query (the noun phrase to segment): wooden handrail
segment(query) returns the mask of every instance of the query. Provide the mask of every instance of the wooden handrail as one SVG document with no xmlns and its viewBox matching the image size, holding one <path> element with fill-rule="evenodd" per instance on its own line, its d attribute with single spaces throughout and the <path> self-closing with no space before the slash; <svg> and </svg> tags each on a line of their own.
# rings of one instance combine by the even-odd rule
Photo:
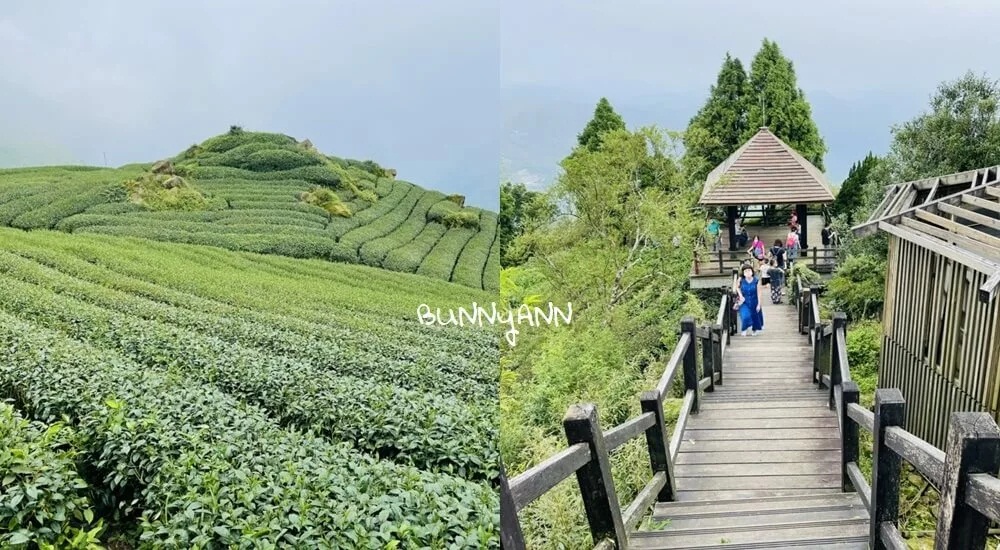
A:
<svg viewBox="0 0 1000 550">
<path fill-rule="evenodd" d="M 640 399 L 642 413 L 617 426 L 602 431 L 597 420 L 596 406 L 589 404 L 574 405 L 569 408 L 563 422 L 569 446 L 563 450 L 508 481 L 502 463 L 500 481 L 501 498 L 506 517 L 501 520 L 501 545 L 504 550 L 524 550 L 525 544 L 517 516 L 518 512 L 575 473 L 584 500 L 588 523 L 596 547 L 626 549 L 629 530 L 634 528 L 652 503 L 674 500 L 673 464 L 688 417 L 698 413 L 699 393 L 714 382 L 715 368 L 702 379 L 697 372 L 696 349 L 698 342 L 711 353 L 710 368 L 721 351 L 716 349 L 716 340 L 720 346 L 724 340 L 720 326 L 696 328 L 693 318 L 685 317 L 681 324 L 682 334 L 655 389 L 643 393 Z M 630 441 L 645 435 L 653 475 L 636 497 L 624 509 L 620 506 L 610 467 L 610 453 Z M 668 441 L 662 403 L 679 367 L 682 367 L 686 391 L 680 416 Z M 722 297 L 722 307 L 730 300 L 728 292 Z M 723 307 L 722 321 L 726 323 L 728 315 Z"/>
<path fill-rule="evenodd" d="M 905 548 L 905 542 L 898 529 L 899 483 L 900 465 L 904 459 L 941 491 L 940 507 L 935 534 L 938 548 L 985 549 L 986 537 L 991 521 L 1000 521 L 1000 480 L 994 475 L 1000 467 L 1000 428 L 988 413 L 953 412 L 949 426 L 948 448 L 942 451 L 905 429 L 905 401 L 898 389 L 876 389 L 874 413 L 859 405 L 857 385 L 851 380 L 846 336 L 847 330 L 846 315 L 836 313 L 831 327 L 819 326 L 808 332 L 815 348 L 814 372 L 818 371 L 821 362 L 830 357 L 830 374 L 818 376 L 818 381 L 829 385 L 831 407 L 837 412 L 842 444 L 842 476 L 845 491 L 856 491 L 870 514 L 869 544 L 871 548 Z M 871 486 L 864 478 L 858 466 L 858 427 L 873 433 L 873 461 Z M 810 293 L 811 322 L 818 323 L 816 293 Z M 823 347 L 829 338 L 829 349 Z"/>
</svg>

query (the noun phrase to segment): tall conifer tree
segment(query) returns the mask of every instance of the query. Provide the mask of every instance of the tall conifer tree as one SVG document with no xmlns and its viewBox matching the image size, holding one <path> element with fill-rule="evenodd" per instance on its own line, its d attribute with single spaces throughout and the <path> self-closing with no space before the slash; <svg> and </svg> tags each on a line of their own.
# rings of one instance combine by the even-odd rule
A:
<svg viewBox="0 0 1000 550">
<path fill-rule="evenodd" d="M 818 168 L 823 171 L 823 157 L 826 151 L 826 147 L 811 116 L 811 108 L 802 91 L 797 87 L 795 71 L 792 62 L 783 56 L 777 44 L 765 38 L 752 63 L 749 78 L 749 94 L 747 102 L 747 125 L 743 134 L 743 142 L 753 136 L 761 126 L 766 126 L 776 135 Z"/>
<path fill-rule="evenodd" d="M 704 180 L 709 170 L 723 161 L 742 144 L 747 125 L 746 108 L 749 89 L 747 75 L 740 60 L 727 53 L 715 83 L 711 88 L 708 100 L 691 120 L 684 138 L 685 154 L 684 161 L 689 170 L 690 175 L 696 180 Z"/>
<path fill-rule="evenodd" d="M 578 136 L 578 144 L 586 148 L 590 151 L 595 151 L 600 147 L 602 136 L 607 133 L 614 130 L 625 130 L 626 126 L 622 117 L 616 113 L 607 98 L 601 97 L 595 109 L 593 117 Z"/>
</svg>

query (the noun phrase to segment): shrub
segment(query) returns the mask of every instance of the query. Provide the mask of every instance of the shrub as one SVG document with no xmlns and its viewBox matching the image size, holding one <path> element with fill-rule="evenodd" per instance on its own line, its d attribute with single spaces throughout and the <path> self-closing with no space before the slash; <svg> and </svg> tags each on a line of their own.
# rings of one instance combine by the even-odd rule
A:
<svg viewBox="0 0 1000 550">
<path fill-rule="evenodd" d="M 483 280 L 483 271 L 496 236 L 497 224 L 497 217 L 495 213 L 481 210 L 480 229 L 468 242 L 458 258 L 452 276 L 452 281 L 476 288 L 482 288 Z"/>
<path fill-rule="evenodd" d="M 386 257 L 383 263 L 383 267 L 396 271 L 413 273 L 418 268 L 423 260 L 447 230 L 442 224 L 431 223 L 426 225 L 419 235 L 412 241 L 401 247 L 391 251 Z"/>
<path fill-rule="evenodd" d="M 417 270 L 417 274 L 446 280 L 450 280 L 458 257 L 464 247 L 477 231 L 467 228 L 449 229 L 424 259 Z"/>
<path fill-rule="evenodd" d="M 461 211 L 459 212 L 450 212 L 444 216 L 441 221 L 447 228 L 461 228 L 461 227 L 478 229 L 479 221 L 479 215 L 473 211 Z"/>
<path fill-rule="evenodd" d="M 464 195 L 456 194 L 452 194 L 445 197 L 450 201 L 456 204 L 460 207 L 464 207 L 466 198 Z"/>
<path fill-rule="evenodd" d="M 884 303 L 886 260 L 871 255 L 849 256 L 838 268 L 829 283 L 827 296 L 833 308 L 844 312 L 853 320 L 879 317 Z"/>
<path fill-rule="evenodd" d="M 352 212 L 346 205 L 342 203 L 340 198 L 336 193 L 329 189 L 323 187 L 315 186 L 307 192 L 300 193 L 299 198 L 302 202 L 320 207 L 327 211 L 332 215 L 348 218 L 352 216 Z"/>
<path fill-rule="evenodd" d="M 0 547 L 44 547 L 88 549 L 96 547 L 98 533 L 102 530 L 102 521 L 94 522 L 94 510 L 87 496 L 87 483 L 76 473 L 75 464 L 76 451 L 71 447 L 72 429 L 58 423 L 47 427 L 40 423 L 26 421 L 8 404 L 0 402 Z"/>
<path fill-rule="evenodd" d="M 172 210 L 188 211 L 205 210 L 211 205 L 202 193 L 187 183 L 184 179 L 177 176 L 169 177 L 162 175 L 154 175 L 148 174 L 128 181 L 124 184 L 129 196 L 130 201 L 155 211 Z"/>
<path fill-rule="evenodd" d="M 433 206 L 427 213 L 427 220 L 430 222 L 434 222 L 443 223 L 445 217 L 450 214 L 460 212 L 462 208 L 452 201 L 447 200 L 443 200 Z"/>
</svg>

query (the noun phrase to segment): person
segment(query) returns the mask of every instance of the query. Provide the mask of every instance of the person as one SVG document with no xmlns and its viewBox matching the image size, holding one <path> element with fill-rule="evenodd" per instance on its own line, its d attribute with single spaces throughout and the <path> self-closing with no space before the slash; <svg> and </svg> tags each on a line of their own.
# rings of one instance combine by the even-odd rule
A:
<svg viewBox="0 0 1000 550">
<path fill-rule="evenodd" d="M 763 242 L 759 239 L 759 235 L 755 235 L 751 248 L 747 250 L 753 258 L 759 262 L 764 259 L 764 246 Z"/>
<path fill-rule="evenodd" d="M 824 247 L 828 247 L 831 245 L 833 234 L 833 230 L 829 222 L 826 222 L 821 232 L 821 237 L 822 243 Z"/>
<path fill-rule="evenodd" d="M 712 247 L 713 252 L 718 251 L 721 247 L 722 242 L 721 239 L 720 224 L 716 219 L 710 218 L 707 226 L 707 230 L 713 242 Z"/>
<path fill-rule="evenodd" d="M 758 294 L 758 281 L 751 266 L 745 265 L 743 268 L 743 277 L 739 282 L 737 289 L 738 296 L 741 304 L 740 309 L 740 315 L 742 331 L 742 336 L 747 336 L 749 330 L 749 335 L 753 336 L 760 332 L 763 328 L 763 316 Z"/>
<path fill-rule="evenodd" d="M 793 211 L 790 220 L 789 225 L 794 227 L 798 225 L 798 219 L 797 215 L 798 214 Z"/>
<path fill-rule="evenodd" d="M 767 287 L 771 284 L 771 280 L 769 274 L 769 265 L 773 260 L 768 261 L 766 260 L 761 262 L 760 269 L 760 280 L 762 286 Z"/>
<path fill-rule="evenodd" d="M 742 248 L 746 246 L 748 241 L 748 234 L 745 228 L 739 220 L 736 220 L 735 224 L 736 244 L 738 248 Z"/>
<path fill-rule="evenodd" d="M 776 261 L 772 260 L 771 265 L 768 270 L 768 274 L 770 278 L 770 283 L 771 299 L 773 304 L 779 304 L 781 301 L 781 297 L 783 294 L 782 286 L 784 282 L 784 271 L 778 266 Z"/>
<path fill-rule="evenodd" d="M 793 226 L 790 230 L 786 240 L 786 249 L 788 269 L 791 269 L 798 256 L 799 250 L 799 241 L 798 234 Z"/>
<path fill-rule="evenodd" d="M 773 259 L 776 263 L 776 266 L 783 269 L 785 265 L 785 249 L 782 245 L 782 241 L 779 239 L 774 240 L 774 246 L 770 249 L 770 253 Z"/>
</svg>

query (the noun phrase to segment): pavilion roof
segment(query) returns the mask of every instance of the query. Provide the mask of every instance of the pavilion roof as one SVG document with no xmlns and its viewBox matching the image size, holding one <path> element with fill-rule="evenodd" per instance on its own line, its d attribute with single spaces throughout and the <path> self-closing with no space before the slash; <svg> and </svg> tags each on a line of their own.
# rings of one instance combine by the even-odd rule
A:
<svg viewBox="0 0 1000 550">
<path fill-rule="evenodd" d="M 765 127 L 761 127 L 759 131 L 707 176 L 699 204 L 706 205 L 789 204 L 829 203 L 835 200 L 830 184 L 822 172 Z"/>
</svg>

